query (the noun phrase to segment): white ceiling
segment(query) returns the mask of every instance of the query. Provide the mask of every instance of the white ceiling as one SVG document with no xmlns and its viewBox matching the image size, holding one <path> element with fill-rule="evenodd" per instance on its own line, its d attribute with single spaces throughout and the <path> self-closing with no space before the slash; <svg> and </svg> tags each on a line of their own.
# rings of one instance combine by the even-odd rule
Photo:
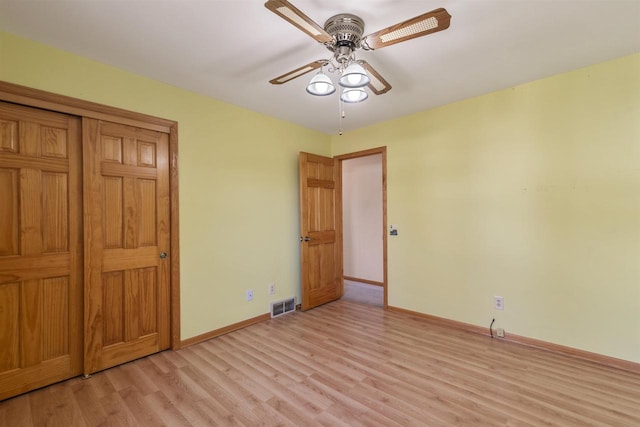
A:
<svg viewBox="0 0 640 427">
<path fill-rule="evenodd" d="M 331 55 L 326 48 L 265 8 L 260 0 L 0 0 L 0 29 L 179 87 L 329 134 L 338 133 L 339 111 L 337 95 L 322 98 L 306 95 L 305 87 L 313 72 L 279 87 L 269 84 L 270 79 L 317 59 L 327 59 Z M 626 55 L 640 51 L 640 0 L 427 0 L 415 1 L 381 0 L 289 0 L 322 27 L 327 18 L 342 12 L 354 13 L 365 20 L 367 34 L 439 7 L 445 7 L 452 16 L 450 29 L 371 52 L 358 51 L 358 58 L 365 59 L 394 87 L 388 94 L 370 97 L 365 103 L 346 106 L 345 132 L 350 130 Z"/>
</svg>

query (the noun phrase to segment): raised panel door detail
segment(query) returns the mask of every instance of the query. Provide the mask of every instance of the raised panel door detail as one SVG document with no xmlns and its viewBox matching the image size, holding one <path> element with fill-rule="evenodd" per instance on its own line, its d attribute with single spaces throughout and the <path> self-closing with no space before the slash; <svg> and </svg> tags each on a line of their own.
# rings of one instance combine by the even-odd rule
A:
<svg viewBox="0 0 640 427">
<path fill-rule="evenodd" d="M 124 233 L 124 248 L 133 249 L 138 247 L 138 241 L 139 211 L 138 194 L 136 193 L 137 187 L 137 178 L 133 177 L 123 177 L 123 200 L 124 206 L 123 211 Z"/>
<path fill-rule="evenodd" d="M 19 320 L 21 328 L 20 335 L 20 367 L 29 367 L 37 365 L 42 361 L 42 316 L 41 318 L 42 307 L 41 280 L 36 279 L 22 281 L 20 292 L 20 311 Z"/>
<path fill-rule="evenodd" d="M 157 291 L 156 268 L 153 267 L 130 270 L 126 274 L 124 298 L 125 309 L 124 318 L 125 341 L 131 341 L 150 334 L 157 332 Z"/>
<path fill-rule="evenodd" d="M 138 158 L 137 165 L 145 167 L 156 167 L 156 144 L 152 142 L 138 141 Z"/>
<path fill-rule="evenodd" d="M 18 131 L 18 121 L 2 120 L 0 118 L 0 152 L 10 152 L 14 153 L 18 151 L 18 141 L 17 137 Z"/>
<path fill-rule="evenodd" d="M 108 176 L 104 177 L 103 186 L 104 191 L 103 198 L 103 208 L 104 216 L 103 220 L 104 240 L 104 248 L 123 248 L 123 231 L 124 227 L 123 220 L 123 181 L 122 177 L 114 177 Z"/>
<path fill-rule="evenodd" d="M 102 305 L 104 308 L 105 318 L 102 323 L 103 327 L 103 345 L 108 346 L 125 341 L 123 316 L 124 310 L 124 289 L 125 283 L 123 271 L 103 273 L 103 281 L 102 285 L 103 291 L 103 298 Z"/>
<path fill-rule="evenodd" d="M 69 277 L 53 277 L 42 280 L 42 290 L 43 310 L 42 321 L 42 360 L 48 360 L 69 354 Z"/>
<path fill-rule="evenodd" d="M 67 158 L 67 134 L 66 129 L 62 129 L 50 127 L 41 127 L 41 151 L 43 157 L 50 157 Z"/>
<path fill-rule="evenodd" d="M 151 246 L 156 245 L 157 227 L 156 211 L 157 207 L 156 184 L 156 180 L 138 179 L 137 182 L 139 223 L 138 226 L 138 246 Z"/>
<path fill-rule="evenodd" d="M 20 286 L 18 282 L 0 284 L 0 303 L 2 308 L 0 311 L 0 323 L 2 326 L 0 329 L 0 348 L 3 348 L 0 352 L 0 372 L 12 371 L 19 368 L 19 361 L 20 353 L 19 348 L 20 338 L 20 324 L 19 320 L 20 306 Z"/>
<path fill-rule="evenodd" d="M 103 135 L 101 139 L 102 139 L 102 157 L 103 161 L 106 161 L 118 163 L 122 163 L 123 161 L 122 150 L 123 152 L 123 143 L 122 138 L 115 137 L 106 135 Z"/>
<path fill-rule="evenodd" d="M 142 336 L 157 332 L 157 324 L 158 308 L 156 305 L 158 296 L 157 289 L 158 285 L 157 280 L 157 272 L 156 268 L 151 267 L 138 270 L 138 284 L 139 290 L 140 312 L 139 322 L 140 328 L 140 336 Z"/>
<path fill-rule="evenodd" d="M 18 185 L 19 173 L 19 169 L 0 168 L 0 256 L 15 255 L 19 254 L 19 230 L 20 226 L 19 215 L 19 189 Z"/>
<path fill-rule="evenodd" d="M 43 212 L 42 230 L 43 252 L 64 252 L 68 251 L 69 244 L 68 191 L 68 175 L 65 173 L 47 173 L 42 173 L 42 192 L 43 196 L 42 200 Z"/>
<path fill-rule="evenodd" d="M 21 219 L 20 224 L 20 231 L 22 255 L 30 255 L 41 254 L 43 249 L 42 240 L 42 226 L 43 218 L 41 170 L 33 168 L 24 168 L 20 170 L 20 191 L 19 202 Z"/>
</svg>

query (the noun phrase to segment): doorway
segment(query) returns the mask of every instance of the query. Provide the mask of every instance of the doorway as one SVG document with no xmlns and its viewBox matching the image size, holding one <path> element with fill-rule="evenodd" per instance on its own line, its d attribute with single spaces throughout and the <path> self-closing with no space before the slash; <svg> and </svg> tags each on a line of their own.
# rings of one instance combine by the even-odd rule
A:
<svg viewBox="0 0 640 427">
<path fill-rule="evenodd" d="M 387 303 L 386 210 L 386 147 L 338 156 L 341 187 L 342 220 L 344 300 L 375 306 L 386 307 Z"/>
</svg>

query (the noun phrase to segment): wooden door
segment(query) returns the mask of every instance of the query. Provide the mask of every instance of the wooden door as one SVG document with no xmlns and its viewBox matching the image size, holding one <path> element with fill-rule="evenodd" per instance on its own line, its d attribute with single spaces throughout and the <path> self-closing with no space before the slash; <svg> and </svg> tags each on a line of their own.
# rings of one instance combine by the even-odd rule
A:
<svg viewBox="0 0 640 427">
<path fill-rule="evenodd" d="M 82 367 L 82 248 L 80 118 L 0 102 L 0 400 L 24 392 L 80 374 Z"/>
<path fill-rule="evenodd" d="M 337 199 L 338 173 L 336 163 L 334 159 L 302 152 L 299 156 L 300 186 L 301 267 L 302 273 L 302 297 L 301 308 L 306 310 L 337 299 L 341 297 L 343 292 L 342 271 L 342 250 L 339 237 L 340 225 L 340 219 Z"/>
<path fill-rule="evenodd" d="M 84 150 L 85 264 L 85 349 L 84 373 L 88 374 L 169 348 L 170 307 L 169 302 L 169 238 L 170 234 L 168 134 L 92 119 L 84 118 L 83 125 Z"/>
</svg>

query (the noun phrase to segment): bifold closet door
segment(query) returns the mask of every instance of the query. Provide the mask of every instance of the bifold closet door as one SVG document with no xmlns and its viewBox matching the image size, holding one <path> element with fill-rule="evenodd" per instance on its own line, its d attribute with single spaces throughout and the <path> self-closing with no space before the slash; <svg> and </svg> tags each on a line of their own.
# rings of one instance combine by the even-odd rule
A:
<svg viewBox="0 0 640 427">
<path fill-rule="evenodd" d="M 80 119 L 76 117 L 0 102 L 0 400 L 18 394 L 80 374 L 82 369 L 82 259 L 81 138 Z"/>
<path fill-rule="evenodd" d="M 170 225 L 168 143 L 168 134 L 99 120 L 84 118 L 83 123 L 84 192 L 85 292 L 85 349 L 84 374 L 94 372 L 166 349 L 170 343 L 169 266 L 170 258 L 169 247 Z"/>
</svg>

